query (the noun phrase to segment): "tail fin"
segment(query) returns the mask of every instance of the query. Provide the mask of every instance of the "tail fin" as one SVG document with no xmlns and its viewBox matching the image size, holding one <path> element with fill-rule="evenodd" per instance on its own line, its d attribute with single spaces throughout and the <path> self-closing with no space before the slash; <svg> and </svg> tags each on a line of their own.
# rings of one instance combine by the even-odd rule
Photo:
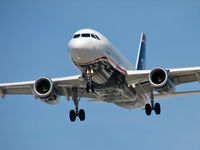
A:
<svg viewBox="0 0 200 150">
<path fill-rule="evenodd" d="M 137 59 L 136 64 L 136 70 L 142 70 L 146 69 L 146 37 L 144 33 L 142 33 L 141 36 L 139 47 Z"/>
</svg>

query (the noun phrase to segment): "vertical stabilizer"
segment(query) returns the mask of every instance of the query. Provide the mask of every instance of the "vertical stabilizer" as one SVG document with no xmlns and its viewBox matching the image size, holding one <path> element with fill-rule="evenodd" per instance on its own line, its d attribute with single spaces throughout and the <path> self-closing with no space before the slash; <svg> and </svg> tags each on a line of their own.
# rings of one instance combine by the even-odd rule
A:
<svg viewBox="0 0 200 150">
<path fill-rule="evenodd" d="M 136 70 L 142 70 L 146 69 L 146 37 L 144 33 L 142 33 L 141 36 L 139 47 L 137 59 L 136 64 Z"/>
</svg>

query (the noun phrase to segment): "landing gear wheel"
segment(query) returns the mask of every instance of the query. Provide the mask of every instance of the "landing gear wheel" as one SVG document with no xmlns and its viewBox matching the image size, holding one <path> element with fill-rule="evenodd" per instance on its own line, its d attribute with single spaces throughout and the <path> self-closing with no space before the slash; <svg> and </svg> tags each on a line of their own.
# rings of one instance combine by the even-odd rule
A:
<svg viewBox="0 0 200 150">
<path fill-rule="evenodd" d="M 156 114 L 159 115 L 161 111 L 160 104 L 158 103 L 156 103 L 154 109 Z"/>
<path fill-rule="evenodd" d="M 152 114 L 151 113 L 152 109 L 150 104 L 146 104 L 145 107 L 146 116 L 147 114 L 148 116 Z"/>
<path fill-rule="evenodd" d="M 76 119 L 76 115 L 75 110 L 70 110 L 70 119 L 73 123 Z"/>
<path fill-rule="evenodd" d="M 80 109 L 79 112 L 79 117 L 80 121 L 84 121 L 85 119 L 85 111 L 82 109 Z"/>
</svg>

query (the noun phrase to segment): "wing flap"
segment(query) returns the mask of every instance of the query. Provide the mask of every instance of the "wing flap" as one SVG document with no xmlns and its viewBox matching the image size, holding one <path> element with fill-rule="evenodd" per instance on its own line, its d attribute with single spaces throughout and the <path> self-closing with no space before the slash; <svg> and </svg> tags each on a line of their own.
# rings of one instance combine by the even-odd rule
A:
<svg viewBox="0 0 200 150">
<path fill-rule="evenodd" d="M 5 96 L 3 95 L 12 94 L 25 94 L 25 95 L 29 94 L 33 94 L 32 91 L 32 86 L 34 83 L 34 81 L 24 81 L 26 82 L 22 82 L 8 83 L 4 83 L 0 84 L 0 96 L 1 94 L 3 98 Z"/>
<path fill-rule="evenodd" d="M 191 82 L 200 81 L 200 67 L 191 67 L 189 68 L 181 68 L 173 69 L 169 69 L 170 75 L 173 79 L 175 84 L 178 85 L 178 84 L 187 83 Z"/>
<path fill-rule="evenodd" d="M 169 94 L 154 94 L 154 98 L 157 99 L 166 98 L 173 97 L 182 96 L 196 94 L 200 93 L 200 90 L 196 90 L 198 91 L 189 91 L 177 92 Z"/>
</svg>

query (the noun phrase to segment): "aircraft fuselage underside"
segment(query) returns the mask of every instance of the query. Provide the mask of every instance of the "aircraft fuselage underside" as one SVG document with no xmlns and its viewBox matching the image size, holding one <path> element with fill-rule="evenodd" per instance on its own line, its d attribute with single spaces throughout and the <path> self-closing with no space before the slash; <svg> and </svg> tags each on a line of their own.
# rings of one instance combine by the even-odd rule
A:
<svg viewBox="0 0 200 150">
<path fill-rule="evenodd" d="M 75 63 L 76 65 L 81 71 L 86 83 L 89 82 L 88 74 L 88 70 L 92 70 L 92 84 L 95 90 L 94 94 L 96 95 L 99 100 L 102 100 L 106 102 L 113 103 L 114 103 L 119 106 L 122 107 L 130 109 L 137 108 L 141 107 L 145 105 L 147 101 L 147 96 L 145 95 L 137 95 L 134 88 L 130 86 L 130 88 L 128 85 L 125 80 L 125 75 L 117 70 L 106 60 L 100 60 L 102 61 L 98 61 L 91 64 L 79 64 Z"/>
</svg>

